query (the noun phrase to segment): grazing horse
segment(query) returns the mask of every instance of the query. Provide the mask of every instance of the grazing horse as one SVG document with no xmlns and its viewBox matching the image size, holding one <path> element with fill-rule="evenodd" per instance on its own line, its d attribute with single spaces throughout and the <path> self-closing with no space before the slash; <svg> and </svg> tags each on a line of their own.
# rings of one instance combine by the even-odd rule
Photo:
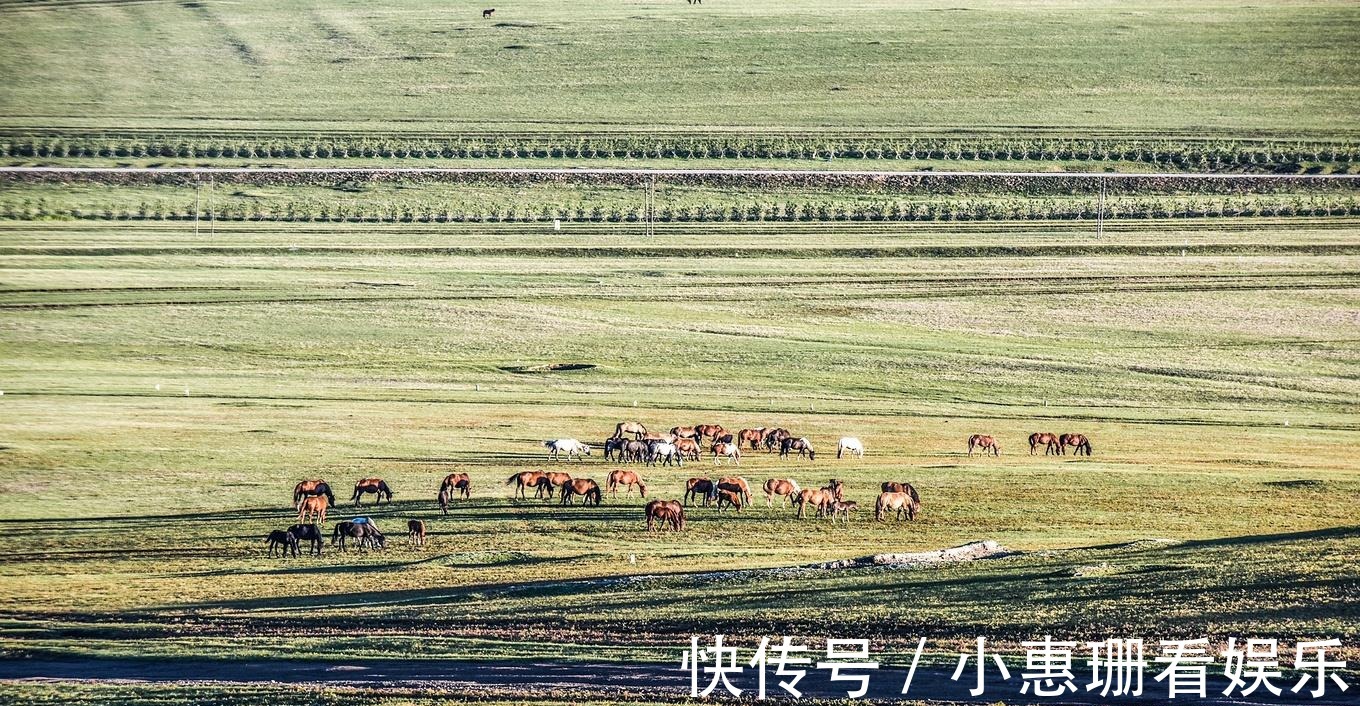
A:
<svg viewBox="0 0 1360 706">
<path fill-rule="evenodd" d="M 283 530 L 273 530 L 268 536 L 265 541 L 269 544 L 269 556 L 274 556 L 275 549 L 281 546 L 280 556 L 286 558 L 290 551 L 295 559 L 299 554 L 297 537 L 290 532 Z"/>
<path fill-rule="evenodd" d="M 751 501 L 751 493 L 749 483 L 742 477 L 723 477 L 718 480 L 715 490 L 728 490 L 739 493 L 745 503 L 749 505 Z"/>
<path fill-rule="evenodd" d="M 719 456 L 724 456 L 736 465 L 740 465 L 741 453 L 739 445 L 733 443 L 717 442 L 711 447 L 715 465 L 719 464 Z"/>
<path fill-rule="evenodd" d="M 763 442 L 767 452 L 771 452 L 780 446 L 784 440 L 791 437 L 789 430 L 782 428 L 768 429 L 764 434 Z"/>
<path fill-rule="evenodd" d="M 555 494 L 556 490 L 564 486 L 572 480 L 570 474 L 562 472 L 548 472 L 544 474 L 548 481 L 546 488 L 546 494 L 549 499 Z"/>
<path fill-rule="evenodd" d="M 408 544 L 416 546 L 424 546 L 426 541 L 426 528 L 425 523 L 421 520 L 414 520 L 408 520 Z"/>
<path fill-rule="evenodd" d="M 677 426 L 670 429 L 669 433 L 678 439 L 695 439 L 699 436 L 695 427 L 687 427 Z"/>
<path fill-rule="evenodd" d="M 838 519 L 842 519 L 848 525 L 850 512 L 857 512 L 858 508 L 858 504 L 853 501 L 841 501 L 833 501 L 829 507 L 830 512 L 834 524 Z"/>
<path fill-rule="evenodd" d="M 759 444 L 763 439 L 766 428 L 762 427 L 760 428 L 750 428 L 740 430 L 737 435 L 737 443 L 741 445 L 748 445 L 749 450 L 753 451 L 757 450 Z"/>
<path fill-rule="evenodd" d="M 637 486 L 641 497 L 646 498 L 646 486 L 638 474 L 630 470 L 614 470 L 610 474 L 607 480 L 607 485 L 608 491 L 612 496 L 617 497 L 617 488 L 621 485 L 626 486 L 625 496 L 630 495 L 635 485 Z"/>
<path fill-rule="evenodd" d="M 699 442 L 691 438 L 677 438 L 674 445 L 678 452 L 684 457 L 696 462 L 700 459 L 701 449 Z"/>
<path fill-rule="evenodd" d="M 516 494 L 523 499 L 527 499 L 526 487 L 532 487 L 536 489 L 536 496 L 541 496 L 544 487 L 550 487 L 547 474 L 542 471 L 525 471 L 510 476 L 506 481 L 506 485 L 516 485 L 516 489 L 512 493 L 513 498 Z"/>
<path fill-rule="evenodd" d="M 694 427 L 697 438 L 710 437 L 715 440 L 724 433 L 724 429 L 721 425 L 713 424 L 699 424 Z"/>
<path fill-rule="evenodd" d="M 719 488 L 718 492 L 717 507 L 720 511 L 725 509 L 726 506 L 734 507 L 739 513 L 743 506 L 743 501 L 741 493 L 739 492 Z"/>
<path fill-rule="evenodd" d="M 797 495 L 794 503 L 798 505 L 797 517 L 802 518 L 806 516 L 805 512 L 808 505 L 816 506 L 818 518 L 826 515 L 827 510 L 831 503 L 842 499 L 843 483 L 838 480 L 832 479 L 828 485 L 816 490 L 808 489 L 801 490 Z"/>
<path fill-rule="evenodd" d="M 1055 455 L 1059 454 L 1061 447 L 1058 436 L 1051 433 L 1041 433 L 1038 432 L 1030 434 L 1029 439 L 1030 455 L 1035 455 L 1039 446 L 1045 446 L 1045 456 L 1052 454 Z"/>
<path fill-rule="evenodd" d="M 920 510 L 921 502 L 914 488 L 907 484 L 908 492 L 883 492 L 877 499 L 875 505 L 875 518 L 880 521 L 884 521 L 887 510 L 894 510 L 896 519 L 900 519 L 904 513 L 909 521 L 913 521 Z"/>
<path fill-rule="evenodd" d="M 662 461 L 664 466 L 670 466 L 672 465 L 683 466 L 683 457 L 677 446 L 671 443 L 661 442 L 657 442 L 650 445 L 646 458 L 646 464 L 649 466 L 654 466 L 658 460 Z"/>
<path fill-rule="evenodd" d="M 625 442 L 623 450 L 621 454 L 623 462 L 640 463 L 645 460 L 649 452 L 649 446 L 646 442 L 634 440 Z"/>
<path fill-rule="evenodd" d="M 843 437 L 838 441 L 837 459 L 841 458 L 844 453 L 851 453 L 855 454 L 857 458 L 862 458 L 864 454 L 864 447 L 862 443 L 858 438 L 850 437 Z"/>
<path fill-rule="evenodd" d="M 904 482 L 888 481 L 881 484 L 881 491 L 886 493 L 889 492 L 904 492 L 915 493 L 916 491 L 909 482 Z"/>
<path fill-rule="evenodd" d="M 657 442 L 672 443 L 676 441 L 677 437 L 673 434 L 647 433 L 639 440 L 649 444 Z"/>
<path fill-rule="evenodd" d="M 441 494 L 447 489 L 451 498 L 455 490 L 461 498 L 470 499 L 471 482 L 469 474 L 465 473 L 452 473 L 445 477 L 441 484 Z"/>
<path fill-rule="evenodd" d="M 360 506 L 363 494 L 372 493 L 377 495 L 376 503 L 381 503 L 385 496 L 390 505 L 393 496 L 393 492 L 383 479 L 375 478 L 362 479 L 356 483 L 352 499 L 356 507 Z"/>
<path fill-rule="evenodd" d="M 686 492 L 684 496 L 684 503 L 689 504 L 692 498 L 702 498 L 703 505 L 707 506 L 716 489 L 715 483 L 707 478 L 694 477 L 687 480 L 686 485 Z"/>
<path fill-rule="evenodd" d="M 569 460 L 574 457 L 579 461 L 582 455 L 591 455 L 591 451 L 590 447 L 574 439 L 559 439 L 555 440 L 547 440 L 542 442 L 543 446 L 549 449 L 549 458 L 553 460 L 558 460 L 559 454 L 566 453 Z"/>
<path fill-rule="evenodd" d="M 763 487 L 767 497 L 767 507 L 772 507 L 772 498 L 776 495 L 781 496 L 781 507 L 790 501 L 790 496 L 795 496 L 800 493 L 801 489 L 795 480 L 789 479 L 772 479 L 766 481 Z"/>
<path fill-rule="evenodd" d="M 482 12 L 482 18 L 490 18 L 495 11 L 494 7 L 491 9 L 484 9 Z"/>
<path fill-rule="evenodd" d="M 329 506 L 335 506 L 335 499 L 330 487 L 324 480 L 318 479 L 300 481 L 295 487 L 293 497 L 293 503 L 295 508 L 299 507 L 303 498 L 308 496 L 323 495 L 329 500 Z"/>
<path fill-rule="evenodd" d="M 357 539 L 360 548 L 368 548 L 385 549 L 385 537 L 372 522 L 365 522 L 343 521 L 338 523 L 333 530 L 332 537 L 332 545 L 338 545 L 342 551 L 347 550 L 346 543 L 347 538 Z"/>
<path fill-rule="evenodd" d="M 1074 455 L 1085 455 L 1089 457 L 1091 454 L 1091 445 L 1087 437 L 1081 434 L 1074 434 L 1070 433 L 1059 436 L 1059 443 L 1063 455 L 1066 455 L 1066 449 L 1069 445 L 1075 447 Z"/>
<path fill-rule="evenodd" d="M 787 457 L 791 451 L 797 451 L 800 458 L 805 455 L 811 460 L 815 460 L 815 451 L 807 438 L 798 438 L 796 439 L 789 437 L 780 442 L 780 457 Z"/>
<path fill-rule="evenodd" d="M 326 511 L 328 507 L 328 499 L 323 496 L 309 496 L 304 498 L 299 505 L 298 523 L 308 523 L 314 519 L 321 525 L 325 524 Z"/>
<path fill-rule="evenodd" d="M 987 435 L 971 435 L 968 440 L 968 456 L 971 457 L 975 449 L 979 449 L 984 456 L 989 452 L 994 456 L 999 456 L 999 446 L 994 437 Z"/>
<path fill-rule="evenodd" d="M 676 501 L 653 500 L 647 503 L 644 512 L 648 532 L 652 531 L 656 528 L 664 529 L 668 524 L 673 531 L 682 531 L 684 527 L 684 511 L 680 502 Z"/>
<path fill-rule="evenodd" d="M 572 504 L 572 498 L 576 495 L 583 496 L 582 505 L 593 503 L 598 507 L 602 502 L 602 493 L 596 481 L 589 479 L 581 479 L 577 478 L 570 481 L 562 486 L 561 495 L 561 504 L 566 505 Z"/>
<path fill-rule="evenodd" d="M 613 438 L 620 439 L 624 438 L 624 434 L 633 434 L 635 439 L 640 440 L 648 433 L 646 427 L 639 422 L 633 421 L 624 421 L 617 424 Z"/>
<path fill-rule="evenodd" d="M 313 553 L 320 556 L 322 552 L 322 548 L 324 544 L 324 536 L 317 524 L 294 524 L 287 531 L 300 541 L 307 541 L 311 543 L 309 553 Z"/>
<path fill-rule="evenodd" d="M 627 441 L 621 438 L 611 438 L 604 441 L 603 447 L 605 460 L 623 460 L 624 452 Z"/>
</svg>

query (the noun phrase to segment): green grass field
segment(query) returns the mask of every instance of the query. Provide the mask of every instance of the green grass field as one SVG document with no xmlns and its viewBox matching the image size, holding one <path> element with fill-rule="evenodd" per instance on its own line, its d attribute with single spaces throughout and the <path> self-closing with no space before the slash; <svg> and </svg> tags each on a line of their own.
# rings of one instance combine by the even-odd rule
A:
<svg viewBox="0 0 1360 706">
<path fill-rule="evenodd" d="M 689 4 L 656 0 L 588 5 L 530 0 L 503 7 L 485 21 L 476 8 L 419 0 L 392 5 L 361 2 L 70 2 L 0 2 L 0 138 L 55 144 L 51 159 L 75 158 L 77 145 L 110 161 L 146 160 L 146 139 L 167 147 L 171 162 L 222 157 L 255 163 L 296 157 L 335 158 L 334 144 L 349 144 L 348 158 L 407 158 L 406 147 L 384 148 L 384 138 L 429 139 L 432 156 L 449 140 L 473 140 L 471 149 L 440 157 L 576 156 L 571 146 L 602 135 L 633 136 L 637 142 L 611 157 L 735 157 L 821 160 L 835 140 L 873 146 L 875 140 L 934 140 L 936 154 L 891 155 L 888 165 L 1022 160 L 1048 168 L 1083 154 L 1045 150 L 1043 139 L 1104 140 L 1099 159 L 1114 168 L 1129 168 L 1119 151 L 1166 147 L 1189 156 L 1178 168 L 1217 169 L 1225 164 L 1350 169 L 1360 116 L 1353 45 L 1360 30 L 1360 10 L 1345 2 L 1036 2 L 1003 0 L 988 3 L 776 0 Z M 1292 156 L 1241 157 L 1243 146 L 1260 139 L 1312 145 Z M 1144 168 L 1163 169 L 1169 158 L 1134 157 Z M 1345 145 L 1343 162 L 1318 153 Z M 766 140 L 767 151 L 746 152 L 749 140 Z M 679 139 L 681 151 L 661 149 Z"/>
<path fill-rule="evenodd" d="M 1360 6 L 1339 0 L 1159 1 L 632 0 L 589 4 L 520 0 L 482 20 L 479 7 L 430 1 L 0 0 L 0 166 L 374 166 L 380 173 L 193 176 L 49 173 L 10 169 L 0 176 L 0 638 L 0 676 L 48 659 L 89 670 L 89 684 L 0 680 L 0 703 L 388 704 L 646 702 L 657 694 L 532 682 L 539 691 L 421 684 L 188 683 L 283 657 L 319 664 L 438 658 L 479 662 L 676 664 L 691 634 L 729 633 L 747 649 L 761 636 L 867 637 L 887 664 L 904 665 L 919 636 L 929 637 L 928 667 L 947 665 L 979 635 L 1014 659 L 1027 639 L 1254 637 L 1341 638 L 1352 684 L 1360 684 L 1360 414 L 1360 129 Z M 549 466 L 603 482 L 616 464 L 601 460 L 598 444 L 625 418 L 662 431 L 676 425 L 784 426 L 814 442 L 815 461 L 750 451 L 739 466 L 640 467 L 652 497 L 679 498 L 690 476 L 792 477 L 808 488 L 839 478 L 861 510 L 843 525 L 757 502 L 740 512 L 691 506 L 684 533 L 647 533 L 636 495 L 585 508 L 512 498 L 507 476 Z M 324 476 L 341 497 L 327 525 L 363 512 L 389 532 L 389 548 L 282 560 L 266 556 L 265 534 L 293 523 L 292 485 Z M 798 167 L 828 174 L 394 175 L 382 167 Z M 944 548 L 991 539 L 1011 550 L 1003 558 L 912 567 L 807 568 L 823 562 Z M 925 503 L 916 522 L 875 521 L 871 506 L 884 480 L 912 481 Z M 1024 440 L 1034 431 L 1088 434 L 1094 456 L 1032 457 Z M 166 683 L 120 683 L 104 668 L 120 659 L 192 672 Z M 355 479 L 383 476 L 397 492 L 393 504 L 356 510 L 346 502 Z M 440 515 L 435 490 L 449 472 L 469 472 L 474 494 Z M 541 441 L 565 436 L 597 445 L 584 462 L 548 462 Z M 844 170 L 977 170 L 985 174 L 850 176 Z M 407 547 L 401 528 L 417 517 L 430 525 L 429 546 Z M 1000 457 L 968 457 L 966 438 L 995 434 Z M 863 439 L 864 459 L 835 459 L 839 436 Z M 1166 172 L 1232 172 L 1209 182 Z M 656 223 L 641 215 L 654 183 Z"/>
<path fill-rule="evenodd" d="M 1174 223 L 1115 223 L 1098 242 L 1087 224 L 843 224 L 835 227 L 665 226 L 646 245 L 657 253 L 629 253 L 640 226 L 596 224 L 557 234 L 538 226 L 220 224 L 210 243 L 183 224 L 6 224 L 3 229 L 0 452 L 0 515 L 15 541 L 0 563 L 5 649 L 11 654 L 320 656 L 342 644 L 358 655 L 401 655 L 417 637 L 427 655 L 669 660 L 675 645 L 716 609 L 741 633 L 817 630 L 874 637 L 889 651 L 920 630 L 948 644 L 984 633 L 1006 644 L 1048 632 L 1086 638 L 1126 629 L 1152 636 L 1323 633 L 1355 642 L 1360 533 L 1355 315 L 1359 288 L 1354 219 L 1230 219 L 1186 230 Z M 740 514 L 693 508 L 685 534 L 647 535 L 636 496 L 587 509 L 511 500 L 504 477 L 546 464 L 538 441 L 565 435 L 598 442 L 624 417 L 662 428 L 713 420 L 732 428 L 779 423 L 811 438 L 821 452 L 814 462 L 749 453 L 738 472 L 755 482 L 791 475 L 807 486 L 841 477 L 851 498 L 870 505 L 882 480 L 907 479 L 923 488 L 925 516 L 915 524 L 878 523 L 864 510 L 846 527 L 759 505 Z M 290 486 L 302 477 L 326 476 L 340 492 L 370 474 L 388 479 L 398 501 L 371 513 L 395 535 L 406 517 L 428 520 L 431 546 L 282 562 L 264 557 L 263 533 L 290 523 Z M 852 570 L 727 576 L 716 595 L 704 571 L 770 567 L 948 546 L 988 538 L 1023 553 L 1008 559 L 915 571 Z M 1087 432 L 1096 447 L 1092 459 L 1029 457 L 1023 439 L 1033 430 Z M 441 518 L 433 501 L 439 479 L 453 470 L 472 473 L 475 497 Z M 681 469 L 642 469 L 655 497 L 679 497 L 685 477 L 719 472 L 708 459 Z M 1068 248 L 1064 257 L 972 256 L 973 250 L 1018 243 Z M 998 435 L 1002 457 L 967 458 L 963 440 L 978 431 Z M 863 462 L 833 458 L 838 436 L 859 435 L 870 449 Z M 614 466 L 595 458 L 561 467 L 601 481 Z M 1187 255 L 1129 252 L 1137 244 L 1186 246 Z M 697 258 L 684 249 L 699 232 L 718 250 Z M 369 627 L 362 638 L 334 630 L 357 619 Z M 934 247 L 929 258 L 890 254 L 909 247 Z M 551 363 L 586 363 L 591 369 L 546 372 Z M 673 574 L 616 583 L 609 576 Z M 753 244 L 787 252 L 749 256 Z"/>
</svg>

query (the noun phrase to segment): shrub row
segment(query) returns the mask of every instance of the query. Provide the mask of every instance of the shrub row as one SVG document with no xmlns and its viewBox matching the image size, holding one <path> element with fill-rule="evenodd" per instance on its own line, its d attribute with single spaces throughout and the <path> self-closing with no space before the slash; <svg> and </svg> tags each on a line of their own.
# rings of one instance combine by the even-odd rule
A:
<svg viewBox="0 0 1360 706">
<path fill-rule="evenodd" d="M 1095 202 L 1040 200 L 1008 201 L 950 200 L 946 201 L 856 204 L 818 203 L 799 204 L 757 203 L 658 209 L 655 216 L 657 222 L 722 222 L 767 221 L 777 222 L 1047 220 L 1097 219 L 1098 206 Z M 409 205 L 377 206 L 373 205 L 289 203 L 273 209 L 234 204 L 199 211 L 199 218 L 232 221 L 319 222 L 547 222 L 557 219 L 569 222 L 639 222 L 646 217 L 640 209 L 607 208 L 602 206 L 440 207 Z M 1352 197 L 1312 197 L 1268 200 L 1236 198 L 1163 200 L 1151 199 L 1116 199 L 1106 203 L 1104 214 L 1107 219 L 1190 218 L 1256 216 L 1360 216 L 1360 199 Z M 17 220 L 193 220 L 192 206 L 175 208 L 147 203 L 131 209 L 53 208 L 44 201 L 0 204 L 0 219 Z"/>
<path fill-rule="evenodd" d="M 1235 168 L 1275 169 L 1292 165 L 1360 162 L 1360 144 L 1319 141 L 1279 141 L 1088 139 L 998 137 L 956 138 L 849 135 L 845 136 L 729 135 L 687 136 L 624 135 L 452 136 L 444 138 L 412 137 L 326 137 L 204 138 L 124 136 L 16 137 L 0 138 L 0 153 L 11 158 L 132 158 L 327 159 L 384 158 L 410 159 L 495 158 L 609 158 L 748 159 L 991 160 L 1102 162 L 1122 161 L 1203 170 Z"/>
</svg>

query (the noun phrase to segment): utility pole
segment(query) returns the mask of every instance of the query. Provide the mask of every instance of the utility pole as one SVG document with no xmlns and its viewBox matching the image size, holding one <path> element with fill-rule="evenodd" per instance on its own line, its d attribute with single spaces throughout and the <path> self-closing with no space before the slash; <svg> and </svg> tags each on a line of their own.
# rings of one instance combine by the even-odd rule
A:
<svg viewBox="0 0 1360 706">
<path fill-rule="evenodd" d="M 201 183 L 198 177 L 195 175 L 195 190 L 194 225 L 194 231 L 195 239 L 199 234 L 199 218 L 201 190 Z"/>
<path fill-rule="evenodd" d="M 651 176 L 649 180 L 645 197 L 644 214 L 646 221 L 645 233 L 649 237 L 654 236 L 655 210 L 655 176 Z"/>
</svg>

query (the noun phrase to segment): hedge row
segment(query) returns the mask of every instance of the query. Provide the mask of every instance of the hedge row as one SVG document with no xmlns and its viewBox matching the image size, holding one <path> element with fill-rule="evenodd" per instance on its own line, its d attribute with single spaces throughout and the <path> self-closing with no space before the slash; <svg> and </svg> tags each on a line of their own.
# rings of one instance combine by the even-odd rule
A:
<svg viewBox="0 0 1360 706">
<path fill-rule="evenodd" d="M 645 135 L 590 135 L 402 137 L 261 137 L 203 138 L 90 135 L 63 137 L 23 136 L 0 138 L 0 155 L 26 159 L 101 158 L 357 159 L 552 158 L 590 159 L 601 158 L 756 159 L 985 160 L 1109 162 L 1121 161 L 1204 170 L 1235 168 L 1275 169 L 1291 165 L 1360 163 L 1360 144 L 1319 141 L 1276 141 L 1087 139 L 997 137 L 963 138 L 868 136 L 709 135 L 705 136 Z"/>
<path fill-rule="evenodd" d="M 953 201 L 863 204 L 807 204 L 759 203 L 656 210 L 656 222 L 725 222 L 766 221 L 775 222 L 1046 220 L 1097 219 L 1097 203 L 1076 201 L 1020 201 L 1008 202 L 959 200 Z M 534 207 L 448 208 L 407 205 L 382 206 L 291 203 L 274 208 L 249 208 L 244 205 L 221 206 L 198 214 L 200 220 L 304 222 L 549 222 L 555 219 L 571 222 L 637 222 L 646 219 L 643 210 L 584 206 L 567 207 L 551 205 Z M 1120 199 L 1108 201 L 1103 214 L 1108 219 L 1190 218 L 1257 216 L 1360 216 L 1360 197 L 1313 197 L 1307 198 L 1261 200 L 1235 198 L 1194 200 Z M 0 203 L 0 220 L 194 220 L 192 207 L 178 208 L 144 204 L 134 209 L 53 208 L 42 202 Z"/>
</svg>

